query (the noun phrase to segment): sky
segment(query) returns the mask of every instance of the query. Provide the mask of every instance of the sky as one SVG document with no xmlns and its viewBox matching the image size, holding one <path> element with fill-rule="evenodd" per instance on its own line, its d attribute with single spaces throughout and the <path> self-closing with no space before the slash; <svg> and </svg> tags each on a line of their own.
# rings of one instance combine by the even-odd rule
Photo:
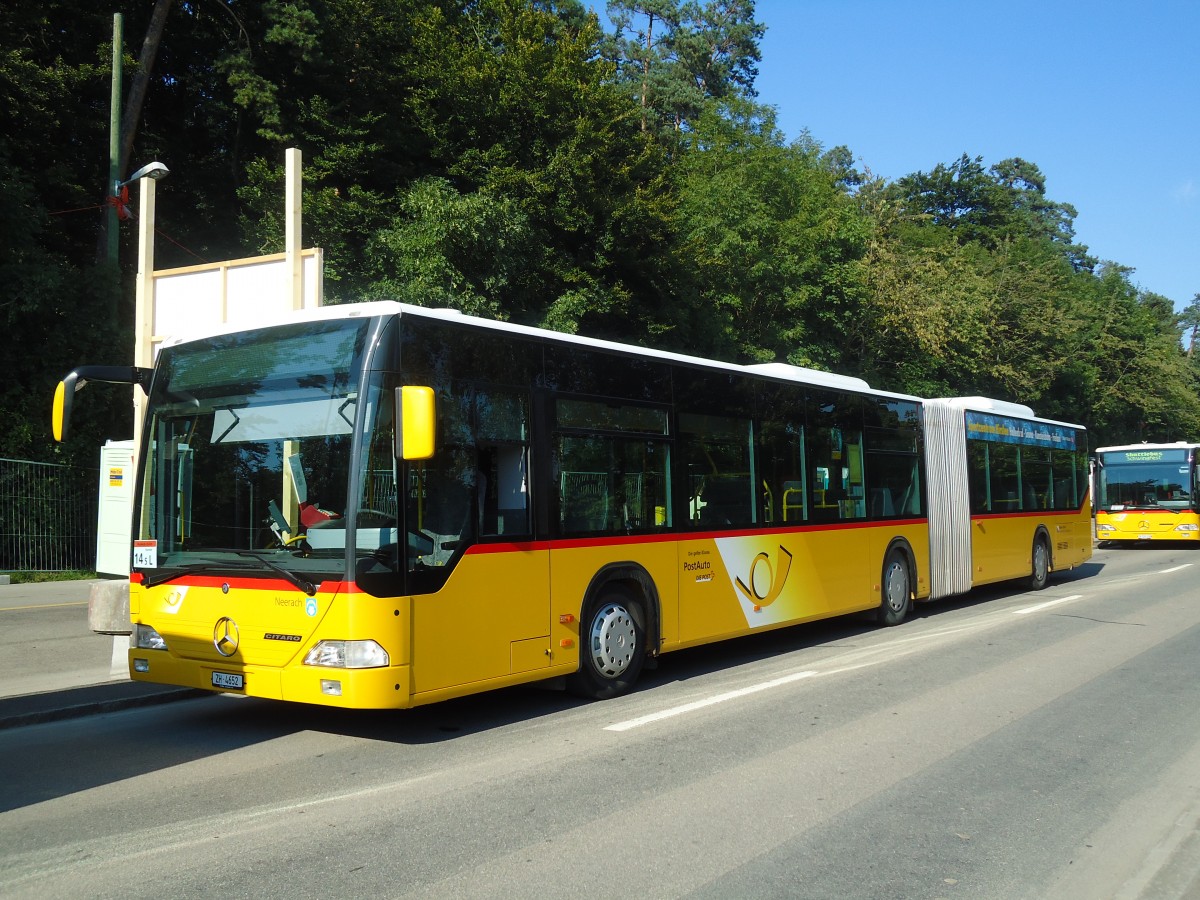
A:
<svg viewBox="0 0 1200 900">
<path fill-rule="evenodd" d="M 767 26 L 756 84 L 759 101 L 775 108 L 780 129 L 789 140 L 806 131 L 826 148 L 845 144 L 861 167 L 890 181 L 968 156 L 982 156 L 985 168 L 1017 155 L 1038 165 L 1046 179 L 1046 197 L 1075 207 L 1075 238 L 1096 257 L 1133 269 L 1133 284 L 1186 306 L 1200 290 L 1200 0 L 756 0 L 756 19 Z"/>
<path fill-rule="evenodd" d="M 985 167 L 1016 156 L 1036 164 L 1045 176 L 1047 198 L 1076 207 L 1075 238 L 1095 256 L 1135 270 L 1130 279 L 1141 289 L 1166 296 L 1182 309 L 1200 290 L 1200 0 L 756 0 L 756 19 L 767 26 L 756 85 L 760 102 L 776 107 L 779 127 L 790 141 L 806 130 L 824 147 L 848 146 L 861 168 L 890 180 L 968 156 L 982 156 Z"/>
</svg>

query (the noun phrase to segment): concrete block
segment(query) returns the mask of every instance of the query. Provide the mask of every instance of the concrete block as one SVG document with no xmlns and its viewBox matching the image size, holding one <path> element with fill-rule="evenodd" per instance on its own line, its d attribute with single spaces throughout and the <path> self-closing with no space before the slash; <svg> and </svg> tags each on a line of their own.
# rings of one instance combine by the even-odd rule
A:
<svg viewBox="0 0 1200 900">
<path fill-rule="evenodd" d="M 114 679 L 129 679 L 129 672 L 128 651 L 130 647 L 130 635 L 113 635 L 113 646 L 110 670 L 110 677 Z"/>
<path fill-rule="evenodd" d="M 128 580 L 98 581 L 91 585 L 88 609 L 89 628 L 98 634 L 127 635 L 131 633 L 129 594 L 130 584 Z"/>
</svg>

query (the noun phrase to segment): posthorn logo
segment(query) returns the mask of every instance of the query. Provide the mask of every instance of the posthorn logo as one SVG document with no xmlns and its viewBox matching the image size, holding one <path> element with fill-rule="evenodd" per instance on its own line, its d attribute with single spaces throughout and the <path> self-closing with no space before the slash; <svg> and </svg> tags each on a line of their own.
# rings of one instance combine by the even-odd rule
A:
<svg viewBox="0 0 1200 900">
<path fill-rule="evenodd" d="M 775 566 L 773 567 L 768 553 L 762 551 L 756 555 L 750 566 L 746 581 L 739 577 L 734 580 L 738 589 L 756 608 L 768 607 L 780 596 L 789 573 L 793 556 L 787 549 L 780 544 Z"/>
</svg>

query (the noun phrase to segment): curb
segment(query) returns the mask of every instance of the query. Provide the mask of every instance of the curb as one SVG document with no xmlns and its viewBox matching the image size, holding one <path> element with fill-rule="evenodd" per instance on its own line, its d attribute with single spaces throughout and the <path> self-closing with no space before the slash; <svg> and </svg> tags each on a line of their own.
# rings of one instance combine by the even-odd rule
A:
<svg viewBox="0 0 1200 900">
<path fill-rule="evenodd" d="M 209 691 L 125 681 L 0 699 L 0 730 L 155 705 L 212 695 Z"/>
</svg>

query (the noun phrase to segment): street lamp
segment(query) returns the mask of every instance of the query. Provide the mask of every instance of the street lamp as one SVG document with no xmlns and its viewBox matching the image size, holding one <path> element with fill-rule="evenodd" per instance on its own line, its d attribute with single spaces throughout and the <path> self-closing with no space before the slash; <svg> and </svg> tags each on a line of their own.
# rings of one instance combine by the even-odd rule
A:
<svg viewBox="0 0 1200 900">
<path fill-rule="evenodd" d="M 131 184 L 145 178 L 155 181 L 165 177 L 169 172 L 168 168 L 160 162 L 154 161 L 134 172 L 130 178 L 124 181 L 114 178 L 111 195 L 108 199 L 108 217 L 106 225 L 107 237 L 107 261 L 114 269 L 118 261 L 118 222 L 130 219 L 128 191 L 124 189 Z M 110 172 L 110 177 L 115 169 L 115 163 Z"/>
<path fill-rule="evenodd" d="M 149 178 L 153 180 L 158 180 L 169 174 L 169 170 L 162 162 L 154 161 L 137 170 L 126 181 L 118 181 L 114 183 L 114 195 L 119 196 L 121 189 L 143 178 Z"/>
</svg>

